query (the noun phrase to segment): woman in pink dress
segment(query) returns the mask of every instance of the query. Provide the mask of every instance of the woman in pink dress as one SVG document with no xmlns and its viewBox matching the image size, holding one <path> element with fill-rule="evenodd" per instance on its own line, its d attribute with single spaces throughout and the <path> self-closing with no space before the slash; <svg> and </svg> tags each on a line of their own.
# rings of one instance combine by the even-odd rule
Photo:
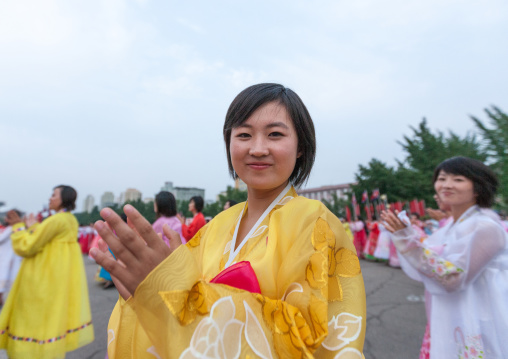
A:
<svg viewBox="0 0 508 359">
<path fill-rule="evenodd" d="M 177 216 L 177 210 L 176 201 L 174 196 L 171 192 L 165 191 L 161 191 L 156 195 L 154 203 L 154 210 L 157 216 L 156 220 L 152 226 L 155 232 L 162 234 L 162 238 L 169 247 L 169 240 L 163 233 L 163 225 L 166 224 L 173 230 L 179 234 L 181 239 L 183 238 L 182 231 L 182 225 L 180 221 Z"/>
</svg>

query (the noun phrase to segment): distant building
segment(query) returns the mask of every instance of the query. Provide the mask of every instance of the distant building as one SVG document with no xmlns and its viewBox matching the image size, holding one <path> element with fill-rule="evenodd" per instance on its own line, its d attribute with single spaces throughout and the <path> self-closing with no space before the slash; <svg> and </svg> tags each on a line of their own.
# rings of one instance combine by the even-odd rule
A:
<svg viewBox="0 0 508 359">
<path fill-rule="evenodd" d="M 132 188 L 128 188 L 123 194 L 123 202 L 120 203 L 122 204 L 127 202 L 141 200 L 142 196 L 142 194 L 139 190 Z"/>
<path fill-rule="evenodd" d="M 161 187 L 161 191 L 165 191 L 170 192 L 174 194 L 174 189 L 173 182 L 168 182 L 170 181 L 166 182 L 165 182 L 164 186 Z"/>
<path fill-rule="evenodd" d="M 347 193 L 351 191 L 351 186 L 355 183 L 349 183 L 345 184 L 325 186 L 316 188 L 312 188 L 302 189 L 297 190 L 298 195 L 311 199 L 332 201 L 333 199 L 332 194 L 335 193 L 339 199 L 347 199 Z"/>
<path fill-rule="evenodd" d="M 154 202 L 154 198 L 152 197 L 145 197 L 143 200 L 143 202 L 147 204 L 147 203 Z"/>
<path fill-rule="evenodd" d="M 203 189 L 192 187 L 174 187 L 174 191 L 173 193 L 175 197 L 177 200 L 188 201 L 193 197 L 196 196 L 201 196 L 204 200 L 205 196 L 205 190 Z"/>
<path fill-rule="evenodd" d="M 83 211 L 89 213 L 91 213 L 95 205 L 94 198 L 92 195 L 87 195 L 83 203 Z"/>
<path fill-rule="evenodd" d="M 104 192 L 104 193 L 101 197 L 101 209 L 107 207 L 113 206 L 115 204 L 114 199 L 114 195 L 112 192 L 106 191 L 108 192 Z"/>
<path fill-rule="evenodd" d="M 168 181 L 161 187 L 161 191 L 166 191 L 170 192 L 174 195 L 176 200 L 189 201 L 191 197 L 197 196 L 201 196 L 204 200 L 205 196 L 205 190 L 200 188 L 192 187 L 175 187 L 172 182 Z"/>
</svg>

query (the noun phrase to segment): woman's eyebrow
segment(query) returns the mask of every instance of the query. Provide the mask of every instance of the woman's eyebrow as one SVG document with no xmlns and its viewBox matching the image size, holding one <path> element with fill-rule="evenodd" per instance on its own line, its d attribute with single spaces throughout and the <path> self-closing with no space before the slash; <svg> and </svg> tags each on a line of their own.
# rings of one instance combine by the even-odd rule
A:
<svg viewBox="0 0 508 359">
<path fill-rule="evenodd" d="M 265 128 L 282 127 L 288 129 L 286 128 L 290 128 L 283 122 L 279 122 L 273 122 L 266 125 Z M 244 123 L 234 128 L 253 128 L 253 126 L 249 124 L 245 123 Z"/>
<path fill-rule="evenodd" d="M 289 127 L 283 122 L 273 122 L 269 124 L 265 127 L 267 128 L 278 127 L 282 127 L 287 129 Z"/>
</svg>

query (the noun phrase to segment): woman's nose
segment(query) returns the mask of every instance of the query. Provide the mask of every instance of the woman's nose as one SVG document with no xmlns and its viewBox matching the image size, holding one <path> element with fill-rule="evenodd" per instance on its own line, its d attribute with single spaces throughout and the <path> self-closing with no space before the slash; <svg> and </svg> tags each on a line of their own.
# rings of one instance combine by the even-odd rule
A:
<svg viewBox="0 0 508 359">
<path fill-rule="evenodd" d="M 253 156 L 259 157 L 260 156 L 265 156 L 269 154 L 268 145 L 264 139 L 262 138 L 256 138 L 251 143 L 252 145 L 249 151 L 249 154 Z"/>
</svg>

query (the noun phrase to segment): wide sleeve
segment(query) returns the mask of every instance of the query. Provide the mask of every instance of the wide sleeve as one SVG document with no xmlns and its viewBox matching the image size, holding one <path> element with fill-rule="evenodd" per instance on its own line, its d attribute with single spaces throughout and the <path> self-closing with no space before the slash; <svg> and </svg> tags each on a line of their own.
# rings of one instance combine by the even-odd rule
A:
<svg viewBox="0 0 508 359">
<path fill-rule="evenodd" d="M 19 256 L 26 257 L 31 257 L 38 253 L 49 242 L 54 239 L 57 235 L 63 231 L 63 225 L 61 221 L 56 218 L 52 218 L 50 217 L 41 223 L 37 223 L 26 229 L 22 223 L 13 226 L 13 232 L 11 236 L 12 245 L 14 250 Z"/>
<path fill-rule="evenodd" d="M 445 252 L 443 248 L 429 246 L 427 241 L 421 242 L 414 228 L 408 227 L 393 233 L 393 241 L 399 253 L 412 268 L 407 268 L 410 272 L 414 270 L 420 274 L 420 278 L 426 285 L 426 289 L 433 294 L 437 294 L 456 291 L 460 291 L 474 281 L 487 265 L 506 245 L 506 235 L 501 227 L 493 221 L 478 221 L 473 231 L 464 234 Z"/>
<path fill-rule="evenodd" d="M 185 246 L 181 246 L 146 278 L 122 308 L 127 319 L 133 311 L 149 341 L 132 339 L 137 357 L 142 353 L 155 353 L 161 358 L 199 358 L 203 357 L 224 358 L 252 357 L 273 358 L 330 358 L 361 358 L 365 333 L 365 293 L 358 259 L 354 251 L 349 248 L 350 242 L 342 229 L 340 238 L 336 238 L 325 220 L 319 218 L 306 241 L 299 241 L 290 248 L 278 271 L 277 284 L 282 294 L 280 298 L 271 298 L 261 294 L 252 293 L 221 284 L 210 284 L 201 277 L 200 264 L 194 255 L 201 231 Z M 132 331 L 138 325 L 120 317 L 117 310 L 117 317 L 110 327 Z M 121 351 L 122 343 L 118 341 L 108 349 L 109 358 L 120 358 L 114 354 Z"/>
</svg>

